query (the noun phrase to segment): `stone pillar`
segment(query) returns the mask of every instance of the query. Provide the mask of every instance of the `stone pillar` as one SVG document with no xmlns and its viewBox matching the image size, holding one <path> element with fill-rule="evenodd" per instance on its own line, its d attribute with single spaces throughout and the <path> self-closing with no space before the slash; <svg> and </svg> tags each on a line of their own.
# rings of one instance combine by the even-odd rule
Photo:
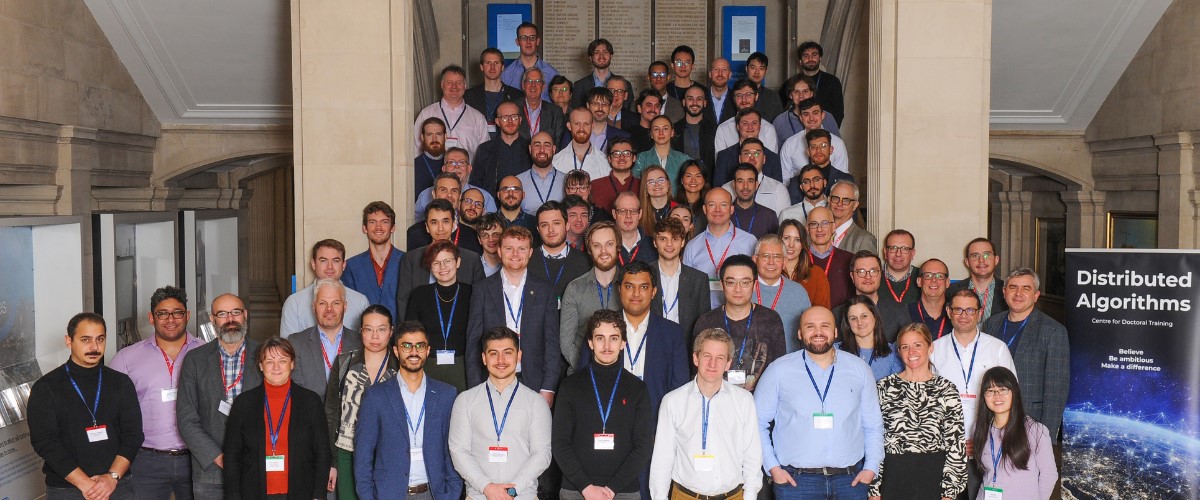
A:
<svg viewBox="0 0 1200 500">
<path fill-rule="evenodd" d="M 1196 188 L 1195 143 L 1199 138 L 1193 137 L 1191 131 L 1154 135 L 1154 142 L 1159 151 L 1158 156 L 1158 248 L 1196 248 L 1197 243 L 1194 220 L 1190 220 L 1195 210 L 1189 193 Z"/>
<path fill-rule="evenodd" d="M 999 242 L 998 250 L 1002 258 L 1001 268 L 1009 270 L 1022 266 L 1033 266 L 1033 243 L 1036 229 L 1032 215 L 1032 192 L 1013 190 L 993 193 L 996 203 L 999 225 L 996 238 Z"/>
<path fill-rule="evenodd" d="M 299 284 L 312 279 L 308 265 L 310 245 L 322 239 L 334 238 L 346 244 L 348 257 L 366 249 L 367 243 L 361 232 L 361 208 L 371 201 L 384 200 L 397 209 L 398 244 L 403 247 L 404 229 L 410 223 L 412 202 L 412 123 L 416 113 L 413 103 L 414 73 L 414 25 L 412 1 L 352 0 L 333 2 L 318 0 L 291 0 L 291 32 L 293 104 L 296 270 Z"/>
<path fill-rule="evenodd" d="M 917 235 L 920 259 L 935 257 L 957 263 L 964 243 L 987 232 L 990 71 L 992 1 L 988 0 L 944 1 L 920 0 L 871 0 L 869 16 L 870 29 L 867 170 L 868 229 L 880 236 L 895 228 L 905 228 Z M 949 265 L 953 279 L 967 277 L 962 266 Z"/>
<path fill-rule="evenodd" d="M 99 153 L 96 143 L 97 129 L 75 126 L 64 126 L 59 128 L 58 147 L 58 166 L 56 174 L 56 182 L 62 190 L 55 212 L 60 215 L 75 215 L 90 214 L 92 195 L 92 170 L 99 165 Z"/>
<path fill-rule="evenodd" d="M 1066 235 L 1066 244 L 1068 248 L 1106 248 L 1108 241 L 1107 226 L 1106 193 L 1102 191 L 1064 191 L 1059 194 L 1066 207 L 1065 215 Z"/>
</svg>

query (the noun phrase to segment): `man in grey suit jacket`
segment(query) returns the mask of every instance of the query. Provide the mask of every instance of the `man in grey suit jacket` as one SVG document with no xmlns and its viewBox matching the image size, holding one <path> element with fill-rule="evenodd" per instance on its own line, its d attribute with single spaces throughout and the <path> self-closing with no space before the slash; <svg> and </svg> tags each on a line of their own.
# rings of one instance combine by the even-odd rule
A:
<svg viewBox="0 0 1200 500">
<path fill-rule="evenodd" d="M 421 265 L 427 246 L 414 249 L 403 256 L 396 295 L 397 297 L 396 311 L 400 314 L 407 310 L 409 297 L 415 288 L 434 282 L 428 269 Z M 472 251 L 460 248 L 460 254 L 461 264 L 457 272 L 457 281 L 468 284 L 473 284 L 486 278 L 479 254 Z M 396 324 L 404 318 L 397 317 Z"/>
<path fill-rule="evenodd" d="M 706 274 L 681 262 L 682 251 L 687 242 L 686 230 L 678 219 L 669 217 L 655 224 L 654 244 L 660 258 L 650 265 L 658 275 L 659 286 L 652 303 L 651 310 L 662 314 L 663 317 L 675 322 L 681 326 L 684 347 L 691 346 L 691 333 L 699 316 L 711 309 L 708 279 Z"/>
<path fill-rule="evenodd" d="M 567 362 L 566 375 L 573 374 L 580 366 L 580 354 L 585 344 L 585 324 L 594 312 L 601 309 L 620 310 L 619 290 L 616 282 L 618 249 L 619 241 L 615 224 L 610 221 L 594 223 L 586 231 L 584 237 L 585 244 L 594 264 L 592 268 L 568 284 L 562 296 L 558 331 L 561 353 Z"/>
<path fill-rule="evenodd" d="M 1026 414 L 1046 426 L 1053 440 L 1057 440 L 1069 391 L 1070 381 L 1070 354 L 1067 333 L 1064 326 L 1034 307 L 1040 295 L 1040 281 L 1037 274 L 1029 267 L 1021 267 L 1009 273 L 1004 290 L 1004 297 L 1009 309 L 1007 314 L 994 314 L 984 322 L 982 330 L 1006 342 L 1012 355 L 1021 385 L 1022 398 Z"/>
<path fill-rule="evenodd" d="M 833 239 L 835 246 L 852 254 L 865 250 L 878 253 L 879 247 L 875 235 L 855 224 L 854 217 L 859 206 L 859 189 L 855 183 L 847 180 L 838 180 L 830 187 L 829 207 L 833 213 L 835 231 Z"/>
<path fill-rule="evenodd" d="M 343 325 L 343 318 L 346 311 L 346 288 L 339 281 L 322 279 L 315 283 L 313 307 L 317 321 L 317 325 L 292 335 L 289 339 L 292 343 L 296 354 L 295 367 L 291 377 L 297 384 L 315 392 L 324 400 L 328 381 L 329 372 L 337 356 L 344 352 L 350 352 L 362 348 L 361 336 L 357 330 L 348 328 Z"/>
<path fill-rule="evenodd" d="M 222 452 L 226 421 L 233 399 L 242 392 L 261 385 L 262 376 L 256 362 L 259 343 L 246 338 L 248 314 L 242 301 L 231 293 L 216 297 L 211 306 L 210 319 L 217 330 L 218 338 L 188 353 L 183 362 L 178 387 L 176 407 L 176 422 L 181 436 L 191 454 L 194 497 L 199 500 L 220 500 L 224 498 L 222 471 L 225 462 Z"/>
<path fill-rule="evenodd" d="M 529 141 L 537 131 L 544 131 L 550 134 L 555 143 L 564 135 L 566 116 L 562 109 L 557 105 L 541 99 L 541 89 L 548 84 L 540 70 L 536 68 L 531 68 L 526 71 L 522 86 L 526 97 L 519 103 L 522 116 L 519 132 L 522 137 Z M 538 129 L 531 134 L 531 128 Z"/>
</svg>

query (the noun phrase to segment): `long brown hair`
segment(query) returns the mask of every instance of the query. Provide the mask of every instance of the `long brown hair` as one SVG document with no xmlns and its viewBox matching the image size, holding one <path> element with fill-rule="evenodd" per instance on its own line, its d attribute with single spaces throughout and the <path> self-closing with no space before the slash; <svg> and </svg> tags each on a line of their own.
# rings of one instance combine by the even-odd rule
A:
<svg viewBox="0 0 1200 500">
<path fill-rule="evenodd" d="M 791 227 L 797 231 L 800 237 L 801 243 L 801 247 L 796 267 L 794 271 L 788 272 L 785 259 L 784 273 L 788 278 L 798 283 L 808 279 L 811 269 L 811 263 L 808 257 L 808 237 L 805 229 L 800 222 L 794 219 L 787 219 L 779 223 L 780 224 L 777 234 L 782 238 L 786 228 Z"/>
<path fill-rule="evenodd" d="M 639 190 L 639 196 L 642 212 L 641 218 L 639 226 L 644 234 L 649 235 L 653 235 L 654 227 L 658 220 L 656 211 L 650 199 L 646 178 L 649 173 L 654 171 L 661 172 L 666 179 L 670 182 L 670 178 L 665 169 L 659 165 L 649 165 L 641 174 L 641 180 Z M 670 208 L 676 204 L 670 197 L 670 187 L 668 184 L 667 191 L 667 215 L 669 216 Z"/>
</svg>

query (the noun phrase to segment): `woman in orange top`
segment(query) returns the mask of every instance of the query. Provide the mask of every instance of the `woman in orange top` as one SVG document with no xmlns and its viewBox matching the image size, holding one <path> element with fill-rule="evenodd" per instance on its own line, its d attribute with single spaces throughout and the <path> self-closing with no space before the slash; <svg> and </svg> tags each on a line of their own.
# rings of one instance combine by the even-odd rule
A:
<svg viewBox="0 0 1200 500">
<path fill-rule="evenodd" d="M 823 272 L 814 272 L 808 254 L 808 242 L 807 235 L 800 223 L 792 218 L 780 222 L 779 234 L 784 243 L 785 257 L 784 275 L 790 279 L 801 284 L 807 291 L 812 305 L 831 308 L 831 299 L 828 279 Z"/>
<path fill-rule="evenodd" d="M 290 377 L 295 365 L 295 352 L 290 342 L 274 336 L 260 348 L 256 356 L 264 381 L 263 385 L 244 392 L 234 400 L 227 422 L 223 449 L 225 460 L 223 472 L 226 499 L 324 499 L 330 462 L 326 421 L 320 396 L 292 382 Z"/>
</svg>

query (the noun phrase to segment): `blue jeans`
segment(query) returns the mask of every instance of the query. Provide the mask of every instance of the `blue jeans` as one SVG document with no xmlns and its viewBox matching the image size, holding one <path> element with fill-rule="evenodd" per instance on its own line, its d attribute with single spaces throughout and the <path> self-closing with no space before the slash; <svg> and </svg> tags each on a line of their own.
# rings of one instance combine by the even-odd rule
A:
<svg viewBox="0 0 1200 500">
<path fill-rule="evenodd" d="M 819 499 L 830 500 L 867 500 L 869 484 L 860 483 L 856 486 L 850 486 L 858 472 L 851 474 L 826 476 L 819 474 L 792 474 L 792 478 L 798 486 L 771 483 L 777 500 L 788 500 L 792 499 L 803 500 Z"/>
<path fill-rule="evenodd" d="M 170 499 L 172 492 L 176 500 L 193 500 L 191 465 L 191 457 L 187 455 L 173 456 L 141 449 L 137 452 L 137 456 L 131 465 L 133 487 L 139 500 Z"/>
</svg>

